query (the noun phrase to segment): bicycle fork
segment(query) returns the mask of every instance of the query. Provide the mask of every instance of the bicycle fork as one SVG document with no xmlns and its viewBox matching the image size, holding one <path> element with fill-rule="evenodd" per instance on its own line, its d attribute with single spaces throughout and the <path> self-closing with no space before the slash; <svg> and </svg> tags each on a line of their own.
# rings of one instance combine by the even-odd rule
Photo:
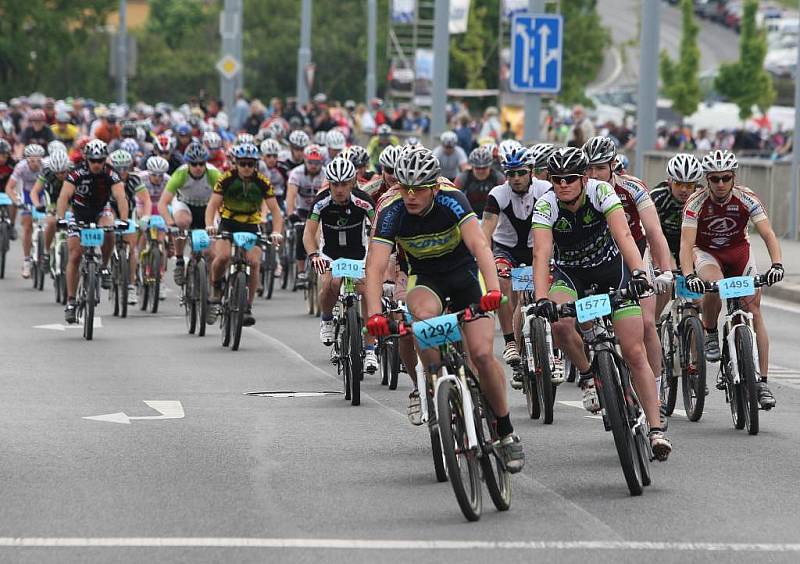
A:
<svg viewBox="0 0 800 564">
<path fill-rule="evenodd" d="M 735 335 L 737 327 L 746 327 L 747 331 L 751 334 L 752 347 L 756 377 L 756 381 L 760 380 L 759 356 L 755 333 L 751 325 L 752 319 L 752 314 L 741 310 L 737 310 L 725 320 L 726 340 L 728 355 L 729 373 L 732 375 L 734 384 L 740 384 L 741 378 L 738 366 L 738 352 L 736 348 L 736 342 Z M 734 324 L 732 320 L 739 315 L 744 316 L 747 321 Z"/>
<path fill-rule="evenodd" d="M 468 444 L 470 450 L 479 448 L 475 426 L 474 415 L 474 408 L 471 393 L 464 377 L 462 366 L 459 370 L 459 376 L 452 374 L 443 366 L 443 374 L 435 381 L 434 398 L 438 398 L 439 390 L 442 382 L 447 381 L 453 382 L 458 388 L 462 397 L 462 409 L 465 422 Z M 437 420 L 441 425 L 441 419 L 438 410 L 438 400 L 435 404 Z"/>
</svg>

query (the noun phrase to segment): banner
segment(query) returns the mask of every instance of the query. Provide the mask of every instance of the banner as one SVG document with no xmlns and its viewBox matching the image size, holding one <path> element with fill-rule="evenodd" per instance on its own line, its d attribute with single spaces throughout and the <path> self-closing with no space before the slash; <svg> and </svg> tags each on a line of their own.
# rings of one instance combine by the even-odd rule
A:
<svg viewBox="0 0 800 564">
<path fill-rule="evenodd" d="M 505 19 L 510 20 L 515 13 L 528 11 L 529 5 L 529 0 L 503 0 L 503 15 Z"/>
<path fill-rule="evenodd" d="M 419 106 L 431 106 L 431 101 L 432 84 L 434 77 L 433 67 L 434 59 L 434 52 L 430 49 L 417 49 L 415 56 L 415 84 L 414 88 L 415 100 L 415 104 Z"/>
<path fill-rule="evenodd" d="M 391 19 L 393 24 L 410 24 L 414 22 L 416 7 L 416 0 L 392 0 L 391 13 Z"/>
<path fill-rule="evenodd" d="M 450 0 L 449 25 L 449 34 L 458 34 L 467 33 L 470 4 L 470 0 Z"/>
</svg>

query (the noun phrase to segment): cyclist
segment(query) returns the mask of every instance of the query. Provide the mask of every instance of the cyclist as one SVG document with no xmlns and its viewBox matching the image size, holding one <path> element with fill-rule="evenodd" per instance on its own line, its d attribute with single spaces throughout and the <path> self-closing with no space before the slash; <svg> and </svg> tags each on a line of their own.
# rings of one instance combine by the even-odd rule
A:
<svg viewBox="0 0 800 564">
<path fill-rule="evenodd" d="M 288 139 L 289 149 L 288 153 L 282 156 L 281 160 L 285 163 L 286 169 L 290 171 L 303 164 L 304 160 L 304 151 L 311 141 L 308 136 L 303 130 L 295 130 L 290 133 Z"/>
<path fill-rule="evenodd" d="M 123 182 L 114 170 L 106 164 L 108 152 L 106 143 L 98 139 L 88 142 L 84 150 L 84 161 L 69 173 L 61 188 L 56 211 L 59 222 L 63 221 L 68 207 L 71 206 L 76 222 L 95 223 L 101 226 L 109 226 L 113 224 L 113 217 L 108 201 L 112 196 L 117 200 L 120 218 L 128 217 L 128 203 Z M 78 284 L 79 268 L 82 253 L 78 233 L 71 233 L 67 240 L 69 256 L 66 277 L 68 301 L 65 311 L 65 321 L 71 324 L 76 322 L 76 305 L 75 298 Z M 101 271 L 105 276 L 109 276 L 108 265 L 114 243 L 113 234 L 107 233 L 102 248 L 102 258 L 103 266 Z M 125 221 L 121 221 L 120 228 L 126 228 Z"/>
<path fill-rule="evenodd" d="M 781 263 L 781 248 L 762 203 L 751 189 L 736 183 L 737 158 L 729 151 L 715 150 L 703 157 L 702 164 L 708 187 L 691 195 L 684 208 L 681 233 L 680 264 L 689 290 L 702 293 L 704 281 L 715 281 L 732 276 L 752 276 L 756 274 L 755 261 L 751 251 L 747 230 L 748 223 L 752 222 L 765 243 L 772 263 L 765 276 L 769 285 L 779 282 L 784 277 L 784 269 Z M 753 297 L 742 300 L 743 305 L 753 316 L 761 378 L 758 384 L 758 400 L 762 409 L 770 409 L 775 406 L 775 399 L 767 384 L 769 352 L 768 334 L 760 308 L 760 290 Z M 717 325 L 721 304 L 718 294 L 709 293 L 704 296 L 702 303 L 703 321 L 706 331 L 705 351 L 707 360 L 714 363 L 720 359 Z"/>
<path fill-rule="evenodd" d="M 432 151 L 439 161 L 441 166 L 441 175 L 452 182 L 459 173 L 467 169 L 468 163 L 468 158 L 464 150 L 458 144 L 457 134 L 452 131 L 444 131 L 440 137 L 440 144 Z"/>
<path fill-rule="evenodd" d="M 55 118 L 55 123 L 50 126 L 55 138 L 66 144 L 71 146 L 77 138 L 79 134 L 79 128 L 70 122 L 70 116 L 68 112 L 62 110 L 57 112 Z M 50 153 L 49 148 L 47 153 Z"/>
<path fill-rule="evenodd" d="M 549 173 L 547 167 L 547 161 L 556 149 L 556 147 L 549 143 L 539 143 L 529 148 L 529 153 L 531 161 L 531 165 L 534 177 L 540 180 L 549 180 Z"/>
<path fill-rule="evenodd" d="M 6 139 L 0 138 L 0 190 L 5 191 L 7 183 L 10 178 L 17 163 L 16 162 L 12 155 L 13 150 L 11 144 Z"/>
<path fill-rule="evenodd" d="M 339 156 L 346 146 L 346 139 L 344 135 L 340 130 L 335 128 L 327 132 L 327 137 L 326 137 L 328 156 L 331 160 Z"/>
<path fill-rule="evenodd" d="M 392 127 L 388 124 L 382 124 L 375 129 L 376 134 L 369 141 L 366 148 L 369 158 L 369 164 L 370 168 L 377 171 L 378 169 L 380 155 L 387 146 L 396 146 L 400 144 L 399 138 L 392 133 Z"/>
<path fill-rule="evenodd" d="M 503 357 L 507 364 L 515 366 L 522 360 L 518 351 L 513 320 L 516 309 L 516 296 L 512 289 L 510 270 L 523 264 L 530 265 L 532 261 L 533 236 L 531 224 L 535 201 L 552 188 L 549 182 L 532 178 L 531 169 L 529 165 L 530 157 L 527 149 L 521 145 L 505 153 L 501 162 L 508 181 L 494 187 L 489 194 L 481 227 L 488 241 L 492 245 L 495 264 L 499 276 L 501 292 L 509 298 L 508 302 L 500 306 L 498 315 L 505 342 Z M 512 383 L 515 387 L 521 387 L 523 381 L 515 379 Z"/>
<path fill-rule="evenodd" d="M 138 200 L 141 208 L 148 211 L 148 216 L 152 206 L 150 195 L 139 175 L 131 170 L 133 166 L 133 157 L 126 151 L 120 149 L 111 153 L 108 159 L 109 163 L 124 184 L 128 212 L 127 216 L 120 215 L 119 204 L 112 194 L 110 201 L 111 208 L 117 218 L 135 224 L 136 201 Z M 138 235 L 135 231 L 123 233 L 122 237 L 128 245 L 130 250 L 129 257 L 129 272 L 130 278 L 128 286 L 128 305 L 136 305 L 137 301 L 136 290 L 136 273 L 138 258 L 137 245 Z M 110 277 L 103 281 L 103 288 L 110 288 L 111 281 Z M 160 299 L 164 299 L 165 290 L 162 285 Z"/>
<path fill-rule="evenodd" d="M 18 202 L 27 206 L 32 206 L 31 192 L 41 172 L 41 163 L 46 151 L 43 146 L 34 143 L 26 145 L 23 151 L 23 160 L 17 163 L 6 185 L 5 190 L 9 197 Z M 30 255 L 32 244 L 32 238 L 33 226 L 31 212 L 27 209 L 23 209 L 21 222 L 23 231 L 23 238 L 22 243 L 24 258 L 22 266 L 22 277 L 26 279 L 30 277 L 32 262 Z M 10 219 L 13 227 L 16 217 L 16 207 L 10 206 Z"/>
<path fill-rule="evenodd" d="M 283 209 L 285 200 L 286 182 L 288 177 L 288 173 L 284 167 L 279 164 L 278 157 L 281 149 L 280 144 L 274 139 L 270 138 L 263 141 L 260 146 L 261 155 L 262 159 L 259 163 L 259 172 L 269 179 L 280 207 Z"/>
<path fill-rule="evenodd" d="M 367 166 L 369 163 L 369 156 L 366 150 L 359 145 L 351 145 L 342 153 L 355 165 L 357 172 L 357 183 L 362 189 L 374 179 L 375 173 L 367 170 Z"/>
<path fill-rule="evenodd" d="M 44 150 L 47 146 L 47 144 L 55 139 L 54 133 L 47 125 L 45 112 L 41 109 L 35 109 L 30 112 L 28 119 L 29 124 L 20 134 L 19 141 L 25 145 L 36 144 L 40 145 Z"/>
<path fill-rule="evenodd" d="M 484 311 L 496 311 L 502 298 L 490 248 L 479 227 L 477 219 L 463 193 L 451 186 L 441 183 L 439 161 L 429 149 L 409 147 L 400 154 L 394 170 L 400 186 L 400 194 L 384 207 L 376 221 L 377 227 L 367 259 L 366 276 L 367 328 L 373 336 L 383 336 L 389 333 L 388 320 L 381 313 L 381 299 L 383 276 L 393 247 L 395 243 L 407 253 L 410 274 L 408 285 L 407 306 L 416 319 L 426 319 L 440 315 L 448 297 L 452 310 L 459 310 L 477 302 Z M 510 420 L 503 370 L 493 353 L 494 320 L 490 317 L 479 316 L 463 326 L 470 359 L 477 369 L 484 393 L 497 416 L 497 431 L 501 437 L 496 446 L 510 473 L 520 472 L 524 464 L 524 450 Z M 422 363 L 433 373 L 438 372 L 441 360 L 437 351 L 427 350 L 421 352 Z"/>
<path fill-rule="evenodd" d="M 175 139 L 165 134 L 156 136 L 153 142 L 153 156 L 159 156 L 165 159 L 169 164 L 168 174 L 172 175 L 183 163 L 181 157 L 175 151 Z M 145 161 L 140 168 L 146 168 L 146 162 Z"/>
<path fill-rule="evenodd" d="M 614 172 L 619 175 L 626 175 L 628 174 L 627 170 L 629 166 L 629 161 L 628 157 L 623 154 L 617 154 L 614 160 Z"/>
<path fill-rule="evenodd" d="M 384 196 L 396 182 L 394 175 L 394 167 L 402 147 L 398 145 L 388 145 L 382 151 L 378 161 L 378 168 L 379 174 L 375 175 L 369 182 L 363 185 L 358 187 L 365 192 L 376 202 Z"/>
<path fill-rule="evenodd" d="M 649 288 L 644 261 L 630 232 L 621 200 L 609 183 L 585 177 L 590 162 L 584 152 L 576 147 L 557 149 L 547 162 L 554 190 L 545 194 L 535 204 L 532 226 L 534 231 L 533 272 L 538 314 L 551 320 L 554 344 L 566 353 L 579 370 L 584 407 L 593 413 L 601 410 L 592 378 L 591 367 L 585 355 L 582 340 L 575 328 L 575 319 L 558 319 L 556 304 L 571 302 L 586 295 L 593 284 L 602 291 L 608 288 L 628 288 L 641 297 Z M 614 314 L 614 328 L 625 359 L 630 369 L 633 382 L 650 426 L 649 438 L 654 455 L 658 460 L 666 460 L 672 448 L 662 429 L 656 388 L 653 384 L 655 378 L 644 348 L 644 329 L 638 304 L 630 302 L 621 306 Z M 554 257 L 553 284 L 548 279 L 551 257 Z"/>
<path fill-rule="evenodd" d="M 174 127 L 174 132 L 176 136 L 176 142 L 175 149 L 179 155 L 184 154 L 189 145 L 195 141 L 192 135 L 192 129 L 190 125 L 186 123 L 181 123 Z"/>
<path fill-rule="evenodd" d="M 222 171 L 227 171 L 230 167 L 227 160 L 227 157 L 223 148 L 223 141 L 219 134 L 213 131 L 206 131 L 203 136 L 203 143 L 209 151 L 209 157 L 208 162 L 219 170 Z"/>
<path fill-rule="evenodd" d="M 342 157 L 337 157 L 326 166 L 325 173 L 329 186 L 316 195 L 303 237 L 305 249 L 315 270 L 319 275 L 319 301 L 321 313 L 320 330 L 320 340 L 326 347 L 333 344 L 335 330 L 333 312 L 342 282 L 341 278 L 332 278 L 331 273 L 327 268 L 329 262 L 341 258 L 363 260 L 366 254 L 366 223 L 373 220 L 375 211 L 374 203 L 370 196 L 356 186 L 356 168 L 350 161 Z M 364 362 L 364 371 L 372 375 L 379 367 L 375 349 L 375 339 L 369 337 Z M 324 245 L 321 249 L 318 242 L 321 226 Z"/>
<path fill-rule="evenodd" d="M 160 215 L 158 208 L 158 203 L 163 192 L 170 178 L 168 173 L 169 163 L 161 157 L 155 156 L 150 156 L 146 162 L 146 174 L 142 175 L 142 182 L 149 192 L 152 205 L 150 210 L 144 209 L 143 207 L 137 208 L 140 217 L 146 215 Z"/>
<path fill-rule="evenodd" d="M 31 192 L 31 201 L 36 210 L 41 213 L 49 212 L 51 214 L 47 217 L 44 235 L 45 242 L 44 257 L 45 268 L 49 270 L 49 252 L 56 230 L 55 208 L 65 178 L 71 167 L 71 163 L 66 152 L 58 151 L 47 157 L 48 161 L 47 167 L 42 167 L 41 173 Z"/>
<path fill-rule="evenodd" d="M 214 187 L 221 176 L 220 171 L 207 163 L 208 151 L 201 143 L 194 143 L 187 148 L 184 158 L 186 162 L 172 174 L 159 200 L 158 210 L 168 226 L 176 226 L 183 230 L 206 228 L 206 209 Z M 185 279 L 185 264 L 184 259 L 185 239 L 175 239 L 176 264 L 173 274 L 176 285 L 182 286 Z M 173 208 L 170 214 L 170 204 Z"/>
<path fill-rule="evenodd" d="M 218 231 L 230 233 L 243 232 L 258 233 L 265 209 L 273 215 L 273 230 L 271 237 L 274 244 L 279 244 L 282 239 L 283 220 L 269 180 L 256 171 L 259 158 L 259 150 L 255 145 L 247 143 L 234 147 L 235 167 L 220 176 L 215 184 L 205 212 L 206 229 L 213 235 Z M 219 238 L 215 244 L 214 257 L 211 269 L 211 278 L 214 296 L 209 299 L 210 304 L 207 323 L 213 325 L 218 314 L 218 305 L 221 297 L 224 274 L 231 259 L 231 241 Z M 243 319 L 243 326 L 251 326 L 255 324 L 255 319 L 252 314 L 252 300 L 255 295 L 259 280 L 257 275 L 251 275 L 249 279 L 248 306 Z M 253 273 L 260 272 L 261 248 L 256 244 L 247 254 L 247 259 Z M 218 227 L 214 227 L 215 219 L 218 212 L 221 218 Z"/>
<path fill-rule="evenodd" d="M 484 147 L 478 147 L 471 151 L 468 158 L 470 169 L 460 172 L 456 177 L 454 183 L 466 196 L 475 213 L 482 219 L 487 199 L 491 189 L 503 183 L 505 179 L 502 173 L 492 168 L 493 158 L 490 150 Z"/>
<path fill-rule="evenodd" d="M 297 279 L 304 284 L 306 279 L 305 266 L 306 253 L 303 243 L 303 225 L 311 210 L 315 198 L 321 188 L 323 179 L 322 171 L 323 157 L 317 145 L 308 145 L 304 152 L 304 163 L 292 169 L 288 176 L 286 196 L 286 209 L 287 217 L 293 226 L 296 238 L 295 252 Z M 292 136 L 298 132 L 293 132 L 290 136 L 290 143 Z"/>
</svg>

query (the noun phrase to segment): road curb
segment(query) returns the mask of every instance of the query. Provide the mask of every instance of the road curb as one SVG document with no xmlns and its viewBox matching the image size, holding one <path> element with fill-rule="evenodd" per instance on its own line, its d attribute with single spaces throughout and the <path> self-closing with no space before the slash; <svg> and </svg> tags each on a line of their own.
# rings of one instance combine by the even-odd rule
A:
<svg viewBox="0 0 800 564">
<path fill-rule="evenodd" d="M 774 286 L 763 288 L 763 292 L 766 297 L 797 303 L 800 303 L 800 284 L 794 284 L 780 283 Z"/>
</svg>

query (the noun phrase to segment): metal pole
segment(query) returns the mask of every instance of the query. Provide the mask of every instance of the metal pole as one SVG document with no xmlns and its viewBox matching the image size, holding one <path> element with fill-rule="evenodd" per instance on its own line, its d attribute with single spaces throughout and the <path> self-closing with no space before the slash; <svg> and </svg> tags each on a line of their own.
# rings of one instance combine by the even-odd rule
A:
<svg viewBox="0 0 800 564">
<path fill-rule="evenodd" d="M 791 231 L 789 235 L 792 240 L 798 240 L 799 235 L 798 230 L 798 202 L 800 187 L 800 78 L 800 44 L 798 44 L 797 63 L 795 69 L 795 96 L 794 100 L 795 110 L 795 121 L 793 134 L 792 157 L 792 165 L 791 184 L 792 188 L 791 197 L 791 208 L 790 227 Z"/>
<path fill-rule="evenodd" d="M 237 90 L 242 90 L 244 85 L 243 79 L 244 77 L 244 62 L 242 53 L 243 35 L 242 31 L 243 23 L 243 0 L 233 0 L 235 15 L 233 22 L 234 26 L 234 36 L 232 41 L 233 45 L 234 56 L 240 64 L 240 70 L 234 78 Z"/>
<path fill-rule="evenodd" d="M 118 42 L 117 54 L 118 58 L 117 73 L 117 81 L 118 91 L 117 100 L 119 104 L 125 104 L 127 100 L 127 64 L 128 60 L 127 41 L 127 0 L 119 0 L 119 20 L 117 40 Z"/>
<path fill-rule="evenodd" d="M 301 40 L 298 52 L 297 75 L 296 87 L 298 107 L 307 104 L 309 100 L 309 93 L 308 85 L 306 81 L 306 68 L 311 62 L 311 34 L 312 0 L 302 0 L 301 23 Z"/>
<path fill-rule="evenodd" d="M 366 93 L 366 101 L 369 105 L 369 101 L 376 97 L 376 46 L 377 42 L 376 38 L 377 32 L 377 0 L 368 0 L 367 37 L 367 47 L 368 51 L 367 56 Z"/>
<path fill-rule="evenodd" d="M 222 39 L 221 56 L 231 56 L 239 62 L 240 68 L 238 74 L 230 78 L 220 75 L 220 95 L 223 105 L 223 109 L 233 121 L 236 90 L 243 84 L 243 73 L 241 55 L 242 29 L 242 0 L 225 0 L 223 10 L 220 14 L 220 34 Z M 231 126 L 237 129 L 241 125 L 232 121 Z"/>
<path fill-rule="evenodd" d="M 636 144 L 635 173 L 640 177 L 644 177 L 644 153 L 655 148 L 656 134 L 655 128 L 657 105 L 657 100 L 659 32 L 659 18 L 660 2 L 656 0 L 644 0 L 642 10 L 642 20 L 640 42 L 641 54 L 639 80 L 639 89 L 637 115 Z"/>
<path fill-rule="evenodd" d="M 524 105 L 524 131 L 523 138 L 526 143 L 531 143 L 540 141 L 540 126 L 541 98 L 539 94 L 526 94 Z M 544 0 L 529 0 L 529 12 L 533 14 L 539 14 L 544 12 Z"/>
<path fill-rule="evenodd" d="M 447 129 L 446 109 L 449 68 L 449 0 L 435 0 L 434 29 L 434 40 L 433 44 L 434 58 L 432 97 L 431 137 L 439 135 Z"/>
</svg>

